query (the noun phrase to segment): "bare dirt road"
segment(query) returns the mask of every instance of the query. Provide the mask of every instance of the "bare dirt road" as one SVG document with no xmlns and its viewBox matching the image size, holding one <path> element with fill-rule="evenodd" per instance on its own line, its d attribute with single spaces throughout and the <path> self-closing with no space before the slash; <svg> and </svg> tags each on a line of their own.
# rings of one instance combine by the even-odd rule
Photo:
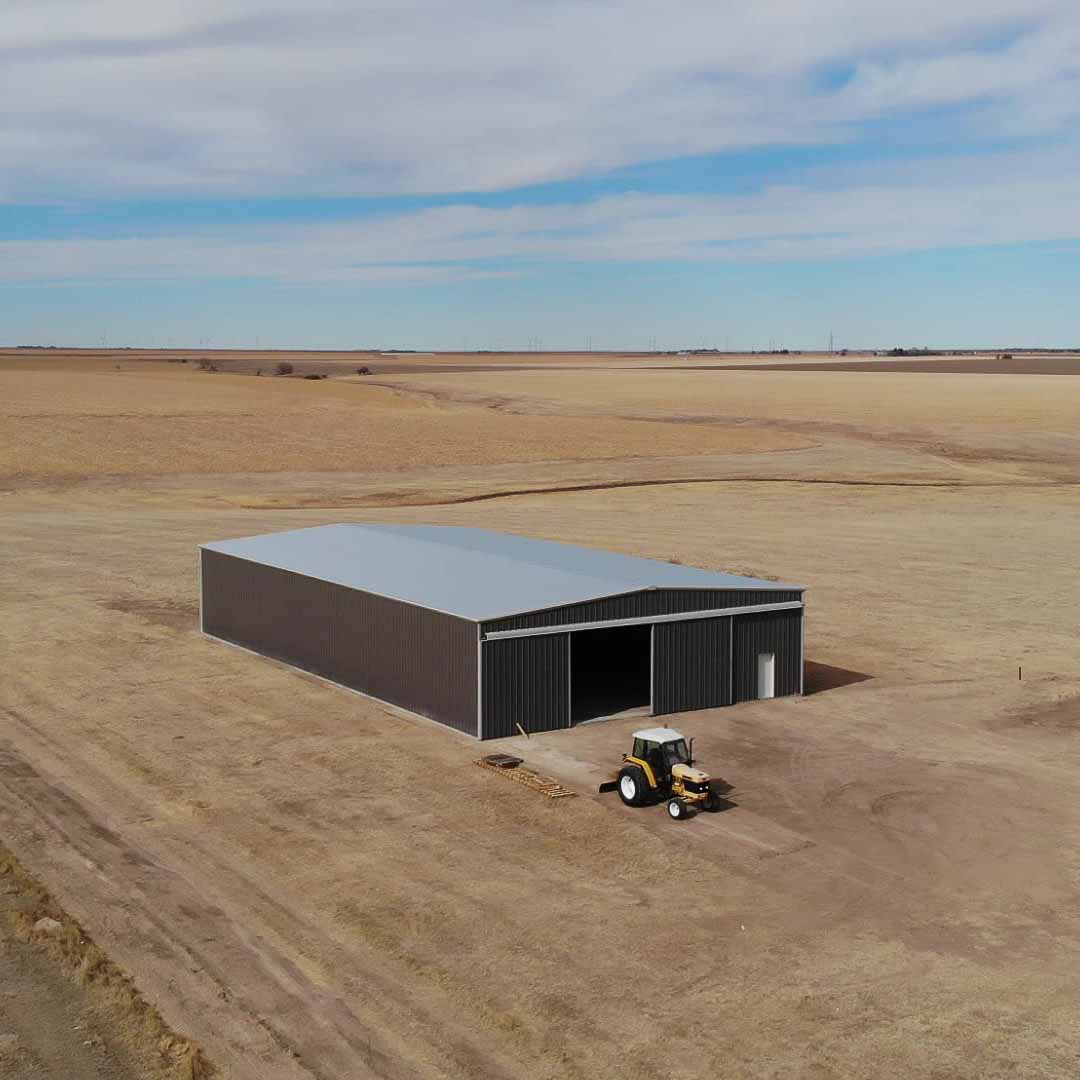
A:
<svg viewBox="0 0 1080 1080">
<path fill-rule="evenodd" d="M 165 1027 L 153 1007 L 143 999 L 127 977 L 112 964 L 88 934 L 20 864 L 8 850 L 0 846 L 0 1075 L 18 1080 L 38 1080 L 42 1077 L 62 1077 L 66 1080 L 204 1080 L 214 1072 L 197 1048 Z M 3 767 L 12 769 L 10 758 Z"/>
<path fill-rule="evenodd" d="M 60 385 L 9 371 L 3 408 L 8 417 L 109 416 L 80 428 L 82 468 L 65 472 L 67 424 L 4 428 L 4 552 L 0 583 L 0 834 L 125 968 L 172 1026 L 197 1040 L 225 1075 L 242 1078 L 695 1076 L 705 1071 L 740 1077 L 1074 1077 L 1080 1070 L 1080 906 L 1080 662 L 1076 647 L 1079 451 L 1069 413 L 1080 379 L 1009 376 L 1016 390 L 960 387 L 963 376 L 886 375 L 896 394 L 868 391 L 876 374 L 707 372 L 633 375 L 613 371 L 414 373 L 383 389 L 284 381 L 236 406 L 228 376 L 105 370 Z M 811 695 L 669 718 L 695 738 L 702 762 L 733 786 L 730 810 L 674 825 L 659 808 L 635 811 L 593 791 L 637 725 L 625 719 L 507 743 L 581 793 L 554 803 L 474 766 L 478 746 L 447 731 L 197 634 L 194 549 L 198 541 L 338 520 L 472 523 L 807 584 Z M 145 415 L 165 446 L 189 437 L 159 401 L 164 378 L 189 412 L 207 416 L 199 465 L 131 443 Z M 263 468 L 272 440 L 233 420 L 280 430 L 280 466 Z M 303 393 L 332 389 L 332 408 L 311 413 Z M 569 422 L 611 434 L 576 443 Z"/>
</svg>

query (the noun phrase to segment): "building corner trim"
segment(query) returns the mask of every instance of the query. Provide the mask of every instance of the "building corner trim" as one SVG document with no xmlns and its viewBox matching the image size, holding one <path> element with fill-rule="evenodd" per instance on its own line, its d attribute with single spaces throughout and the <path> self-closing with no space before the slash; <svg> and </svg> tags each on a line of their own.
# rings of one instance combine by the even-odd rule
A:
<svg viewBox="0 0 1080 1080">
<path fill-rule="evenodd" d="M 805 592 L 802 596 L 802 608 L 800 612 L 800 641 L 799 662 L 800 666 L 799 673 L 799 696 L 805 696 L 805 629 L 806 623 Z"/>
<path fill-rule="evenodd" d="M 478 740 L 483 740 L 483 685 L 482 681 L 483 659 L 483 638 L 481 625 L 477 622 L 477 681 L 476 692 L 477 696 L 476 703 L 476 736 Z"/>
</svg>

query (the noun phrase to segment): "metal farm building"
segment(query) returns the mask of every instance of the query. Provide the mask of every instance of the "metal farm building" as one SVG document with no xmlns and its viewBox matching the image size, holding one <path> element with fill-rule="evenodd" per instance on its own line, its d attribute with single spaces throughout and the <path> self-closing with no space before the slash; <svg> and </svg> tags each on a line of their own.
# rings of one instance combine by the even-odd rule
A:
<svg viewBox="0 0 1080 1080">
<path fill-rule="evenodd" d="M 201 546 L 201 623 L 204 633 L 264 654 L 482 739 L 570 727 L 586 720 L 635 710 L 656 715 L 728 705 L 752 699 L 801 693 L 803 673 L 803 588 L 482 529 L 436 526 L 338 524 L 208 544 Z"/>
</svg>

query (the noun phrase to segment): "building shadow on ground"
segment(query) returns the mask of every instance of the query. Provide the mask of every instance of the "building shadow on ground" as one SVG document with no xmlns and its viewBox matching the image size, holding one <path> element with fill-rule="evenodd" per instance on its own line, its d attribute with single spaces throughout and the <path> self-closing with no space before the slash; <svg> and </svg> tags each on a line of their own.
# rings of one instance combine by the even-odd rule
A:
<svg viewBox="0 0 1080 1080">
<path fill-rule="evenodd" d="M 874 678 L 870 674 L 808 660 L 805 665 L 804 680 L 804 694 L 810 695 L 866 681 Z"/>
</svg>

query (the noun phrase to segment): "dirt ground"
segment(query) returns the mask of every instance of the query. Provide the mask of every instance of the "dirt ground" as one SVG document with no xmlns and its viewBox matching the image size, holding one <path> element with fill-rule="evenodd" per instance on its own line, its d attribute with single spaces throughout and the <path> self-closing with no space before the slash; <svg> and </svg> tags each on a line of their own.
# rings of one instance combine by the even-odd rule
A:
<svg viewBox="0 0 1080 1080">
<path fill-rule="evenodd" d="M 199 1080 L 212 1074 L 196 1048 L 166 1029 L 153 1009 L 88 936 L 6 849 L 0 846 L 0 969 L 3 973 L 0 989 L 0 1075 L 22 1080 L 56 1076 L 69 1080 Z"/>
<path fill-rule="evenodd" d="M 84 992 L 30 941 L 22 940 L 16 935 L 11 917 L 21 910 L 15 898 L 16 890 L 6 885 L 0 888 L 0 965 L 3 975 L 0 990 L 0 1075 L 28 1080 L 42 1076 L 69 1077 L 73 1080 L 137 1080 L 141 1073 L 128 1055 L 111 1044 L 109 1019 L 90 1010 Z"/>
<path fill-rule="evenodd" d="M 225 1076 L 247 1078 L 564 1077 L 1075 1078 L 1080 1065 L 1080 652 L 1076 644 L 1080 510 L 1080 377 L 809 371 L 631 371 L 607 357 L 566 369 L 416 372 L 309 382 L 202 373 L 124 357 L 0 359 L 0 462 L 4 555 L 0 570 L 0 836 L 134 980 L 171 1026 L 199 1043 Z M 594 792 L 640 722 L 619 720 L 504 743 L 580 793 L 555 803 L 474 765 L 475 742 L 197 633 L 196 543 L 331 521 L 401 521 L 480 525 L 799 582 L 808 587 L 808 695 L 668 718 L 693 737 L 702 763 L 732 785 L 730 810 L 674 824 L 659 807 L 635 811 Z"/>
</svg>

